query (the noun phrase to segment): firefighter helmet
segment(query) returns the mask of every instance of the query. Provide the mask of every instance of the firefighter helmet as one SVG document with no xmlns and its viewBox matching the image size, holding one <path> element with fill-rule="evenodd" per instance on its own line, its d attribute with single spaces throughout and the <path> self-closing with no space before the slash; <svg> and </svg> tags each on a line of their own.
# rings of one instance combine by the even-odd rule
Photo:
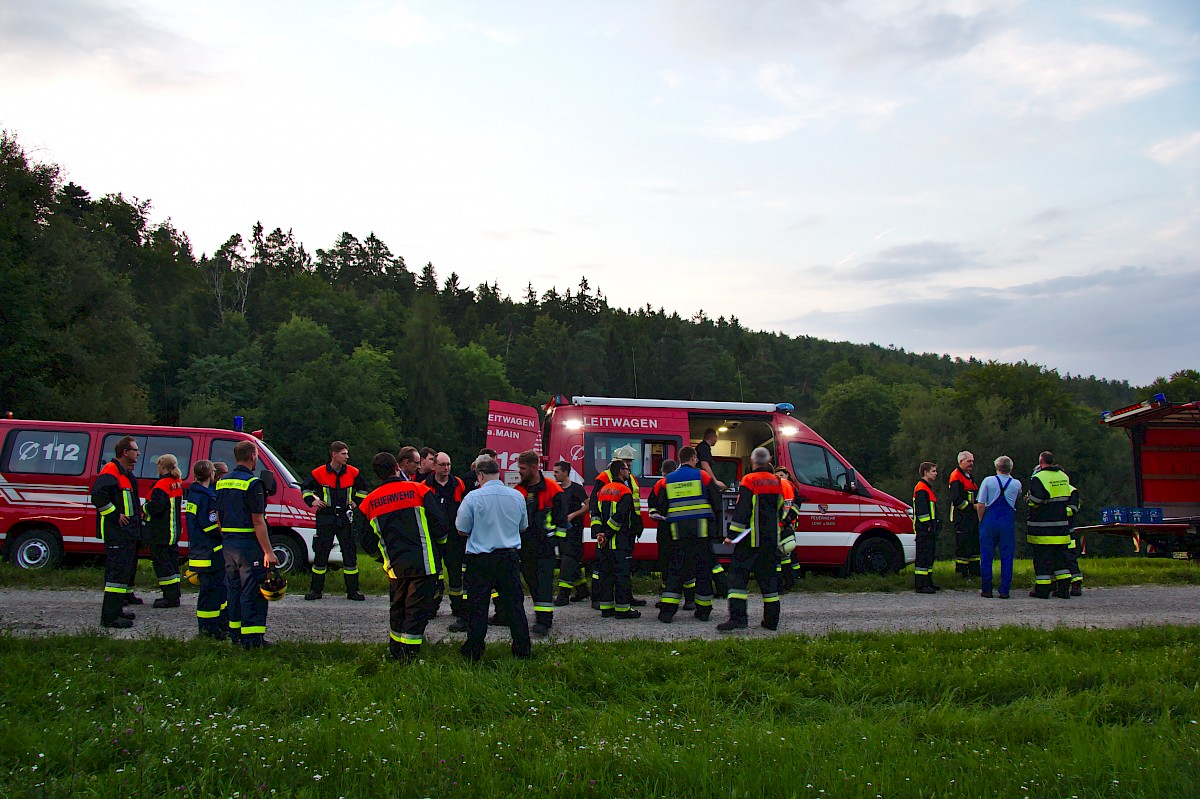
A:
<svg viewBox="0 0 1200 799">
<path fill-rule="evenodd" d="M 797 544 L 794 535 L 788 534 L 778 543 L 777 550 L 779 555 L 785 558 L 790 557 L 796 548 Z"/>
<path fill-rule="evenodd" d="M 267 570 L 266 575 L 260 584 L 260 592 L 266 600 L 277 600 L 282 598 L 286 594 L 287 588 L 287 582 L 276 568 L 272 567 Z"/>
<path fill-rule="evenodd" d="M 183 576 L 193 585 L 200 585 L 200 574 L 189 567 L 184 570 Z"/>
<path fill-rule="evenodd" d="M 616 449 L 613 453 L 614 459 L 625 460 L 632 460 L 636 459 L 638 454 L 636 449 L 630 445 L 626 445 Z"/>
</svg>

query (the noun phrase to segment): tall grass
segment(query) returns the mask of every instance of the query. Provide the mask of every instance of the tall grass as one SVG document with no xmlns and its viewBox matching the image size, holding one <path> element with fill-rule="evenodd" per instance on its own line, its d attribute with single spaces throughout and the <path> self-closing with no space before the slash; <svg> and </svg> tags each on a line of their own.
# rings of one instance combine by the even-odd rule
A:
<svg viewBox="0 0 1200 799">
<path fill-rule="evenodd" d="M 1200 647 L 1196 628 L 1159 627 L 1116 631 L 1002 629 L 961 633 L 857 634 L 748 640 L 550 644 L 531 661 L 513 661 L 496 645 L 478 666 L 465 665 L 450 645 L 427 646 L 421 662 L 402 667 L 385 661 L 378 645 L 283 643 L 261 653 L 242 653 L 202 641 L 121 641 L 99 636 L 38 639 L 0 638 L 0 663 L 6 683 L 0 703 L 0 796 L 147 797 L 605 796 L 610 797 L 1180 797 L 1195 796 L 1200 779 Z"/>
</svg>

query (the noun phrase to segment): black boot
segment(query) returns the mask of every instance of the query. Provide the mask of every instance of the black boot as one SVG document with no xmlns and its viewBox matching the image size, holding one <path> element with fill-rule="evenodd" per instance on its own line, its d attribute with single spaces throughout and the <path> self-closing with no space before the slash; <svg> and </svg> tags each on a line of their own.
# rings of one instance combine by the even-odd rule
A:
<svg viewBox="0 0 1200 799">
<path fill-rule="evenodd" d="M 570 589 L 561 587 L 554 602 L 554 606 L 558 607 L 569 606 L 571 599 L 571 594 Z"/>
<path fill-rule="evenodd" d="M 770 602 L 764 603 L 764 616 L 760 626 L 773 631 L 777 630 L 779 625 L 781 610 L 779 601 Z"/>
<path fill-rule="evenodd" d="M 1063 599 L 1069 599 L 1071 595 L 1070 578 L 1058 579 L 1055 584 L 1055 597 Z"/>
<path fill-rule="evenodd" d="M 360 592 L 359 587 L 359 574 L 357 573 L 344 573 L 345 585 L 348 600 L 359 601 L 365 601 L 365 595 Z"/>
<path fill-rule="evenodd" d="M 101 611 L 101 626 L 122 629 L 133 627 L 132 621 L 121 617 L 123 606 L 123 594 L 112 592 L 104 592 Z"/>
<path fill-rule="evenodd" d="M 153 608 L 172 608 L 180 606 L 181 593 L 179 583 L 173 583 L 163 587 L 163 596 L 153 601 Z"/>
<path fill-rule="evenodd" d="M 914 583 L 914 589 L 916 593 L 923 594 L 935 594 L 936 590 L 931 583 L 929 575 L 920 574 L 915 576 Z"/>
<path fill-rule="evenodd" d="M 745 619 L 736 619 L 731 617 L 730 619 L 717 625 L 717 629 L 720 631 L 729 631 L 748 628 L 748 621 Z"/>
<path fill-rule="evenodd" d="M 693 611 L 697 608 L 694 600 L 695 596 L 695 587 L 685 587 L 683 591 L 684 597 L 684 601 L 681 609 L 685 611 Z"/>
<path fill-rule="evenodd" d="M 326 573 L 319 573 L 313 572 L 312 579 L 309 592 L 303 598 L 310 601 L 322 599 Z"/>
<path fill-rule="evenodd" d="M 590 589 L 586 583 L 582 583 L 575 588 L 575 590 L 570 599 L 571 602 L 578 602 L 586 600 L 591 596 Z"/>
<path fill-rule="evenodd" d="M 1082 595 L 1082 580 L 1073 580 L 1071 583 L 1070 592 L 1070 596 L 1077 597 Z"/>
</svg>

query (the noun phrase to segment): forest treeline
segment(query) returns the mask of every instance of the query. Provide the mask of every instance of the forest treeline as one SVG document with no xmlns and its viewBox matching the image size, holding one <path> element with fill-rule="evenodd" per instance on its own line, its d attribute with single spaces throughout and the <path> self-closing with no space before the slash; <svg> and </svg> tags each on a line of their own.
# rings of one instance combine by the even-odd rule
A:
<svg viewBox="0 0 1200 799">
<path fill-rule="evenodd" d="M 432 263 L 413 270 L 372 232 L 362 239 L 345 232 L 329 247 L 311 252 L 287 230 L 259 225 L 232 236 L 212 254 L 196 255 L 185 233 L 169 222 L 151 222 L 149 203 L 115 195 L 93 198 L 85 188 L 63 180 L 58 165 L 35 162 L 11 133 L 0 133 L 0 407 L 19 417 L 227 427 L 240 414 L 301 471 L 322 461 L 331 439 L 345 440 L 360 464 L 376 451 L 412 444 L 445 449 L 461 466 L 483 443 L 489 398 L 541 405 L 552 393 L 718 400 L 787 401 L 877 486 L 907 500 L 919 461 L 935 460 L 947 476 L 959 449 L 974 451 L 982 477 L 997 454 L 1012 455 L 1024 479 L 1041 449 L 1053 449 L 1082 492 L 1086 520 L 1105 505 L 1132 503 L 1130 455 L 1125 435 L 1098 427 L 1098 413 L 1162 391 L 1176 400 L 1200 398 L 1200 373 L 1187 368 L 1144 387 L 1090 377 L 1065 376 L 1031 363 L 1005 364 L 750 330 L 716 310 L 686 318 L 660 307 L 614 308 L 585 274 L 572 287 L 510 296 L 498 281 L 465 287 L 456 273 L 439 275 Z"/>
</svg>

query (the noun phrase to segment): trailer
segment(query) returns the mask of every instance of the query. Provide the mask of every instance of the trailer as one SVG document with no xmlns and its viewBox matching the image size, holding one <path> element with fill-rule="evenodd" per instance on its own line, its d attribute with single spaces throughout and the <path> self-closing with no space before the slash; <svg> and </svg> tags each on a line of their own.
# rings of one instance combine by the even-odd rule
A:
<svg viewBox="0 0 1200 799">
<path fill-rule="evenodd" d="M 1156 523 L 1126 520 L 1075 528 L 1079 534 L 1107 534 L 1131 538 L 1137 551 L 1153 557 L 1200 560 L 1200 401 L 1185 403 L 1171 403 L 1160 393 L 1152 399 L 1114 411 L 1102 413 L 1100 422 L 1102 426 L 1125 429 L 1131 444 L 1136 502 L 1139 508 L 1153 507 L 1162 509 L 1163 521 Z"/>
</svg>

